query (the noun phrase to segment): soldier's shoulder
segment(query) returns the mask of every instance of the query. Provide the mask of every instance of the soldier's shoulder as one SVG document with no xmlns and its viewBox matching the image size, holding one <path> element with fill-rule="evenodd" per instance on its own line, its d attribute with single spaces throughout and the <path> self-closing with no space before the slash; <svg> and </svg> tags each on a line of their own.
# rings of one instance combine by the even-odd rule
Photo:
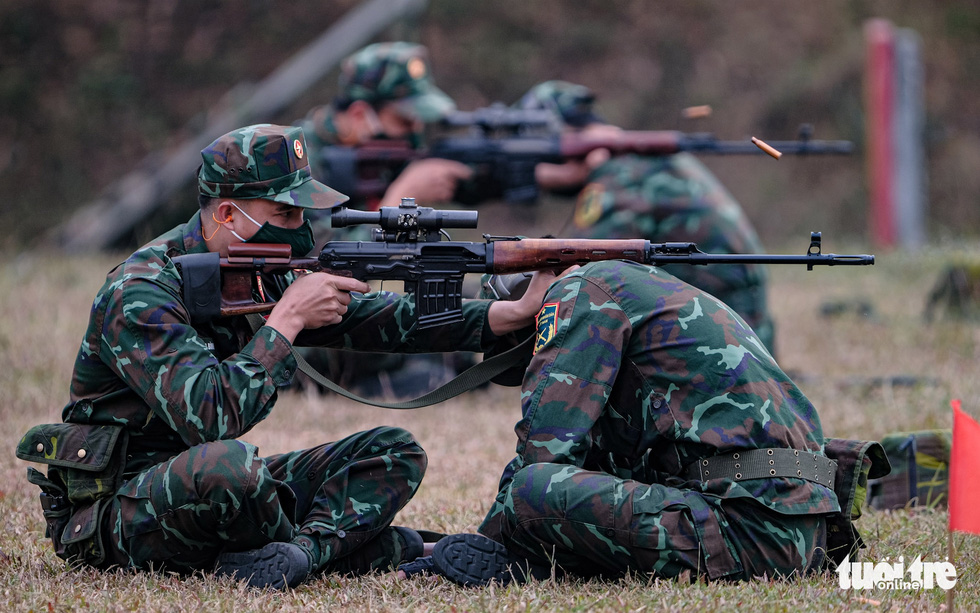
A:
<svg viewBox="0 0 980 613">
<path fill-rule="evenodd" d="M 124 303 L 139 299 L 138 294 L 148 298 L 155 291 L 153 287 L 163 287 L 172 292 L 180 287 L 180 277 L 171 257 L 180 253 L 175 243 L 165 240 L 155 240 L 139 248 L 107 274 L 101 294 L 112 294 L 120 296 L 125 293 Z"/>
<path fill-rule="evenodd" d="M 583 265 L 577 270 L 569 274 L 567 278 L 580 277 L 590 284 L 603 288 L 608 295 L 615 296 L 634 295 L 641 285 L 651 285 L 661 282 L 669 281 L 676 282 L 676 279 L 658 267 L 626 260 L 605 260 L 590 262 Z"/>
</svg>

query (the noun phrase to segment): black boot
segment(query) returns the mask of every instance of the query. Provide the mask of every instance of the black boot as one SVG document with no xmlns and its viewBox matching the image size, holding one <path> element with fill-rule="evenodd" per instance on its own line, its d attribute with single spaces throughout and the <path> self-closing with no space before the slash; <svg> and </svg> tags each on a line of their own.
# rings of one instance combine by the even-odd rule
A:
<svg viewBox="0 0 980 613">
<path fill-rule="evenodd" d="M 400 564 L 414 560 L 423 554 L 423 539 L 417 531 L 408 528 L 397 526 L 389 526 L 373 539 L 346 556 L 330 564 L 328 571 L 337 573 L 359 575 L 375 570 L 387 571 L 396 569 Z"/>
<path fill-rule="evenodd" d="M 551 575 L 551 567 L 532 564 L 528 560 L 514 555 L 507 550 L 505 546 L 480 534 L 457 534 L 448 536 L 438 541 L 434 548 L 432 556 L 433 570 L 458 584 L 465 586 L 483 586 L 495 581 L 504 586 L 511 582 L 524 583 L 531 579 L 548 579 Z"/>
<path fill-rule="evenodd" d="M 260 588 L 271 587 L 277 589 L 294 588 L 307 579 L 312 571 L 312 563 L 308 554 L 297 545 L 285 542 L 273 542 L 259 549 L 241 552 L 226 552 L 219 555 L 215 572 L 216 576 L 232 576 L 240 580 L 247 580 L 248 586 Z"/>
</svg>

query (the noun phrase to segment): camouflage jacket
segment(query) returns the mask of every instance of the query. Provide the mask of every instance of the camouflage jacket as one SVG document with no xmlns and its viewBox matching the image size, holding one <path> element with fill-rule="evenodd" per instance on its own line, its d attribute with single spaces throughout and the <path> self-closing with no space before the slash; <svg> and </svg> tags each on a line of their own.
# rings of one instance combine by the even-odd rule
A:
<svg viewBox="0 0 980 613">
<path fill-rule="evenodd" d="M 702 251 L 710 253 L 763 253 L 763 249 L 753 227 L 735 199 L 695 157 L 686 153 L 667 156 L 649 156 L 627 155 L 615 157 L 593 171 L 588 184 L 579 195 L 573 220 L 577 236 L 592 238 L 641 238 L 656 242 L 696 242 Z M 765 284 L 767 271 L 762 265 L 688 266 L 677 265 L 664 268 L 682 280 L 723 299 L 726 291 Z"/>
<path fill-rule="evenodd" d="M 716 498 L 753 498 L 783 514 L 830 513 L 840 509 L 833 490 L 798 478 L 688 481 L 685 468 L 702 458 L 740 450 L 786 448 L 822 453 L 824 441 L 820 420 L 814 407 L 771 357 L 753 331 L 723 303 L 658 268 L 620 261 L 590 263 L 552 284 L 538 317 L 535 352 L 522 385 L 522 418 L 517 425 L 517 456 L 507 467 L 501 481 L 501 493 L 487 521 L 500 512 L 506 486 L 518 469 L 536 463 L 567 464 L 641 481 L 696 489 Z"/>
<path fill-rule="evenodd" d="M 70 390 L 70 401 L 63 411 L 64 422 L 87 424 L 121 424 L 130 432 L 126 473 L 134 473 L 199 443 L 240 437 L 268 415 L 277 399 L 277 388 L 290 383 L 297 366 L 290 343 L 270 327 L 262 327 L 253 335 L 245 317 L 221 318 L 210 324 L 192 326 L 181 295 L 182 279 L 171 258 L 180 254 L 205 252 L 199 212 L 187 222 L 145 245 L 109 273 L 92 306 L 90 321 L 75 363 Z M 465 321 L 439 334 L 414 334 L 415 312 L 413 299 L 385 292 L 354 297 L 341 324 L 301 333 L 295 344 L 375 351 L 419 352 L 478 351 L 496 339 L 485 322 L 489 301 L 464 302 Z"/>
</svg>

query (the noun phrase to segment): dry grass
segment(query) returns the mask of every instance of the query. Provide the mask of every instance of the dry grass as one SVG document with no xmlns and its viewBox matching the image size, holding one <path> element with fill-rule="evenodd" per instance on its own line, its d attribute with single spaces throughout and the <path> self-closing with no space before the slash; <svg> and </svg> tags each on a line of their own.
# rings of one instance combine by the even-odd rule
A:
<svg viewBox="0 0 980 613">
<path fill-rule="evenodd" d="M 463 611 L 570 610 L 813 610 L 936 611 L 946 602 L 943 590 L 858 592 L 839 589 L 835 574 L 792 581 L 684 585 L 637 576 L 614 582 L 551 581 L 520 587 L 467 590 L 424 578 L 400 583 L 388 574 L 355 579 L 326 576 L 286 594 L 254 591 L 203 575 L 185 579 L 161 574 L 70 570 L 53 554 L 45 538 L 35 490 L 24 478 L 26 465 L 13 457 L 17 440 L 32 424 L 59 420 L 73 359 L 93 294 L 113 260 L 105 257 L 59 262 L 49 257 L 20 256 L 0 270 L 0 393 L 0 472 L 0 600 L 16 611 L 110 610 L 118 611 L 443 610 Z M 975 375 L 980 346 L 980 325 L 954 322 L 925 325 L 920 318 L 925 298 L 944 262 L 952 256 L 953 248 L 927 252 L 920 258 L 880 253 L 877 266 L 865 269 L 829 269 L 810 272 L 773 266 L 772 303 L 779 327 L 778 353 L 785 368 L 795 374 L 821 412 L 828 435 L 876 438 L 894 431 L 951 426 L 949 400 L 958 396 L 973 415 L 980 415 L 980 378 Z M 270 419 L 247 437 L 266 453 L 309 446 L 382 423 L 403 426 L 415 434 L 429 453 L 430 469 L 418 495 L 398 519 L 401 524 L 443 531 L 473 531 L 494 494 L 498 474 L 512 453 L 519 392 L 508 388 L 492 388 L 470 394 L 440 406 L 401 412 L 362 406 L 340 399 L 299 393 L 285 394 Z M 875 561 L 922 556 L 923 560 L 942 560 L 946 554 L 946 513 L 918 510 L 913 512 L 867 513 L 859 523 L 869 547 L 865 559 Z M 957 603 L 964 611 L 980 607 L 980 537 L 959 535 Z M 869 319 L 850 312 L 830 319 L 819 316 L 821 302 L 863 299 L 872 304 L 875 316 Z M 926 378 L 926 383 L 912 387 L 874 384 L 872 377 L 912 375 Z M 849 251 L 841 245 L 826 246 L 827 251 Z"/>
</svg>

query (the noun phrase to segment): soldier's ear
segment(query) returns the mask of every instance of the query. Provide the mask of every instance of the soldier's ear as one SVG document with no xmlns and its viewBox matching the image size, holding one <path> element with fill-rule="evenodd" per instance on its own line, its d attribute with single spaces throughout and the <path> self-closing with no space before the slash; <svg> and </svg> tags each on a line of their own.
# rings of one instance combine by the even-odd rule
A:
<svg viewBox="0 0 980 613">
<path fill-rule="evenodd" d="M 232 211 L 234 205 L 231 201 L 223 200 L 218 205 L 213 216 L 214 220 L 220 224 L 227 223 L 233 220 Z"/>
</svg>

